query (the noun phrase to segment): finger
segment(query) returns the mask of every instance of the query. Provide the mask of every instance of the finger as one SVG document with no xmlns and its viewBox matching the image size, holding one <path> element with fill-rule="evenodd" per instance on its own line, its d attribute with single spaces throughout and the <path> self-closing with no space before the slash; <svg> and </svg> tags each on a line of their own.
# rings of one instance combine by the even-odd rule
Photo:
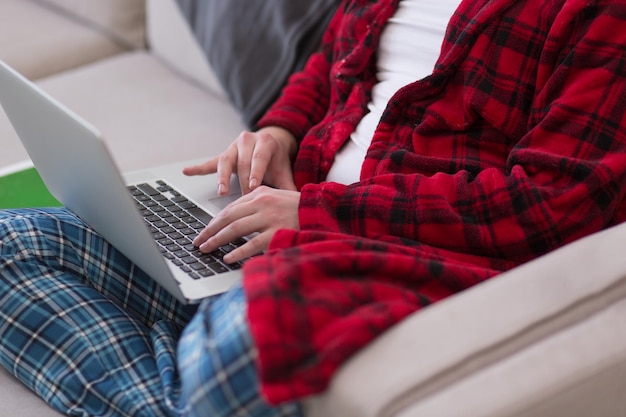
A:
<svg viewBox="0 0 626 417">
<path fill-rule="evenodd" d="M 237 149 L 235 146 L 231 146 L 217 158 L 217 179 L 218 195 L 225 195 L 229 193 L 230 178 L 236 166 L 238 157 L 237 154 Z"/>
<path fill-rule="evenodd" d="M 238 247 L 224 256 L 223 259 L 225 263 L 232 263 L 249 258 L 264 251 L 268 248 L 270 239 L 269 234 L 262 233 L 248 240 L 245 244 Z"/>
<path fill-rule="evenodd" d="M 196 247 L 207 248 L 206 251 L 210 251 L 239 237 L 244 236 L 252 232 L 243 232 L 237 236 L 228 237 L 224 234 L 224 230 L 234 222 L 240 219 L 251 215 L 254 211 L 254 205 L 245 204 L 249 199 L 249 195 L 244 195 L 235 201 L 229 204 L 219 213 L 213 219 L 196 237 L 193 242 Z"/>
<path fill-rule="evenodd" d="M 237 172 L 241 189 L 243 194 L 247 194 L 251 191 L 249 186 L 250 180 L 251 165 L 252 156 L 255 151 L 256 145 L 256 134 L 249 132 L 242 132 L 237 141 L 238 147 L 238 151 Z"/>
<path fill-rule="evenodd" d="M 217 172 L 217 165 L 218 157 L 215 157 L 201 164 L 185 167 L 183 169 L 183 174 L 188 176 L 203 175 L 211 174 Z"/>
<path fill-rule="evenodd" d="M 204 253 L 209 253 L 217 249 L 222 246 L 226 245 L 241 237 L 251 234 L 256 230 L 258 230 L 254 216 L 249 216 L 241 218 L 230 223 L 218 231 L 199 246 L 200 251 Z"/>
<path fill-rule="evenodd" d="M 262 182 L 273 156 L 276 152 L 275 140 L 270 136 L 266 134 L 262 134 L 259 138 L 252 154 L 250 172 L 248 186 L 250 190 L 257 188 Z"/>
</svg>

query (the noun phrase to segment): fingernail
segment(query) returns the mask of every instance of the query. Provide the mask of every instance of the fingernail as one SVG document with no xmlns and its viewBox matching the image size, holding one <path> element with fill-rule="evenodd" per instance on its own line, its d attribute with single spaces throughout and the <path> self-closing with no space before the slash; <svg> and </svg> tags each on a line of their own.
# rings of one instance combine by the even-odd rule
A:
<svg viewBox="0 0 626 417">
<path fill-rule="evenodd" d="M 251 189 L 255 187 L 256 187 L 257 183 L 256 179 L 255 178 L 251 178 L 249 182 L 249 188 Z"/>
<path fill-rule="evenodd" d="M 223 184 L 218 184 L 218 194 L 223 194 L 224 192 L 224 188 L 225 188 Z"/>
</svg>

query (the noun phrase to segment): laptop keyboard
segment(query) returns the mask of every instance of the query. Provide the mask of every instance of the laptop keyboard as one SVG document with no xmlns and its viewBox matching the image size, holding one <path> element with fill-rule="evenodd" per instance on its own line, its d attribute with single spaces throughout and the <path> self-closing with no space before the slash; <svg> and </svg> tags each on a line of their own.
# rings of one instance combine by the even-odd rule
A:
<svg viewBox="0 0 626 417">
<path fill-rule="evenodd" d="M 193 240 L 212 218 L 209 214 L 179 193 L 160 179 L 153 184 L 144 183 L 128 187 L 130 192 L 160 249 L 162 254 L 194 279 L 198 279 L 242 268 L 241 262 L 226 264 L 222 259 L 225 254 L 246 242 L 242 237 L 210 253 L 202 253 L 192 244 Z"/>
</svg>

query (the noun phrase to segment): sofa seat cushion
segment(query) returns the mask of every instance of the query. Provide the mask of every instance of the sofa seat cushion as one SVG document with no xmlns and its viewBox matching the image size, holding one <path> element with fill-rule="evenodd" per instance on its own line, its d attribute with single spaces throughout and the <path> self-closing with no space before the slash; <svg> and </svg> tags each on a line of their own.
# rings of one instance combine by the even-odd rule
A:
<svg viewBox="0 0 626 417">
<path fill-rule="evenodd" d="M 214 155 L 226 148 L 243 129 L 237 113 L 227 101 L 217 97 L 180 77 L 147 52 L 140 50 L 117 56 L 42 80 L 38 84 L 56 99 L 81 116 L 103 134 L 116 161 L 122 171 L 141 169 L 160 164 Z"/>
<path fill-rule="evenodd" d="M 29 389 L 8 373 L 4 368 L 0 367 L 0 416 L 29 417 L 61 417 L 62 414 L 53 409 L 29 390 Z"/>
<path fill-rule="evenodd" d="M 0 25 L 0 58 L 29 78 L 36 79 L 113 55 L 128 50 L 127 46 L 115 41 L 101 31 L 53 10 L 28 0 L 0 0 L 0 12 L 2 16 L 2 25 Z"/>
<path fill-rule="evenodd" d="M 0 141 L 2 150 L 0 153 L 0 175 L 4 175 L 5 170 L 12 171 L 15 166 L 24 166 L 23 162 L 29 159 L 28 155 L 19 140 L 8 119 L 1 106 L 0 107 Z"/>
</svg>

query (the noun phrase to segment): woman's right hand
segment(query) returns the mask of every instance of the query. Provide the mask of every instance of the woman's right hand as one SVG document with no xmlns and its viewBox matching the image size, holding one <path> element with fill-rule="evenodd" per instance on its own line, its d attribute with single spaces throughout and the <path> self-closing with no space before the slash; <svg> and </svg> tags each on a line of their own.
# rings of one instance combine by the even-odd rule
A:
<svg viewBox="0 0 626 417">
<path fill-rule="evenodd" d="M 238 175 L 242 193 L 246 194 L 263 184 L 269 185 L 280 189 L 293 190 L 297 189 L 293 179 L 292 162 L 297 150 L 297 143 L 293 135 L 287 130 L 277 127 L 267 127 L 255 132 L 244 131 L 239 136 L 223 153 L 201 164 L 184 168 L 183 173 L 190 176 L 217 173 L 218 177 L 218 194 L 224 195 L 229 193 L 230 176 L 234 173 Z"/>
</svg>

